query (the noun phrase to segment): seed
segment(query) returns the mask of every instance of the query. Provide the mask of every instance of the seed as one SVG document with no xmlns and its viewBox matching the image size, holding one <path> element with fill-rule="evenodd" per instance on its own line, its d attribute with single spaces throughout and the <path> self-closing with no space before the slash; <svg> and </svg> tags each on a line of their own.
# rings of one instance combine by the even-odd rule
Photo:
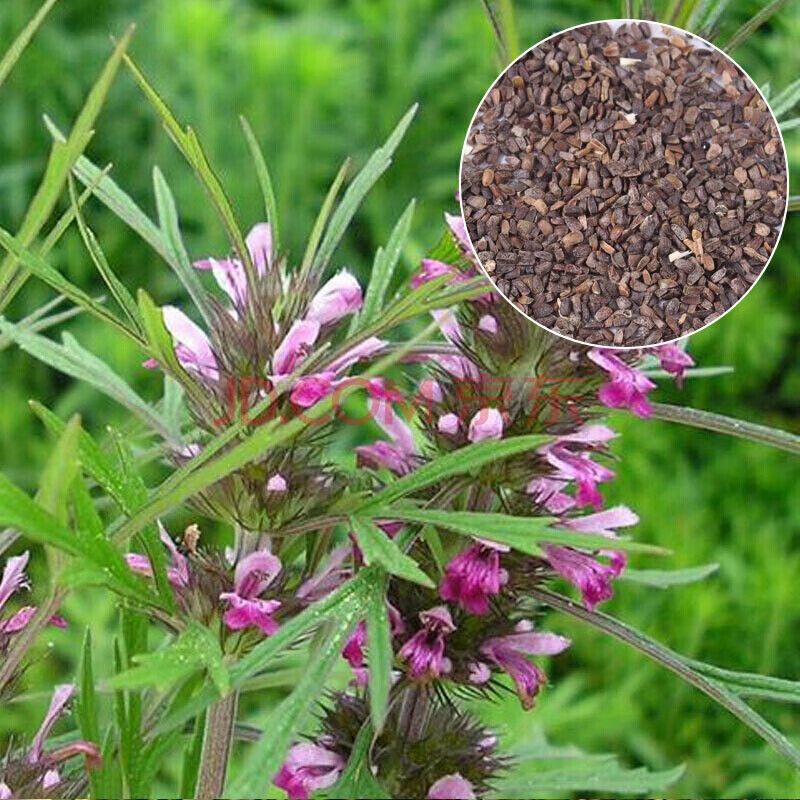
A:
<svg viewBox="0 0 800 800">
<path fill-rule="evenodd" d="M 585 343 L 636 347 L 668 341 L 704 327 L 734 305 L 749 290 L 773 252 L 786 205 L 787 178 L 778 126 L 754 86 L 734 63 L 685 32 L 645 23 L 623 23 L 613 29 L 605 23 L 593 23 L 559 34 L 524 54 L 491 89 L 466 139 L 461 188 L 466 229 L 487 271 L 515 306 L 544 325 Z"/>
</svg>

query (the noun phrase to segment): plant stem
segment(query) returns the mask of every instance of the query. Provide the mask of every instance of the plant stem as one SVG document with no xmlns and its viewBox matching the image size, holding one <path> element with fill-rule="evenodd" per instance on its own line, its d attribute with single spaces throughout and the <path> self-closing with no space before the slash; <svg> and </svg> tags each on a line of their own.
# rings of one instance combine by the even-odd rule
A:
<svg viewBox="0 0 800 800">
<path fill-rule="evenodd" d="M 404 732 L 405 741 L 412 742 L 419 741 L 424 733 L 429 704 L 427 690 L 423 687 L 412 685 L 405 690 L 400 701 L 400 706 L 398 730 Z"/>
<path fill-rule="evenodd" d="M 238 691 L 234 691 L 211 707 L 208 716 L 203 747 L 201 766 L 196 793 L 197 800 L 211 800 L 222 797 L 224 789 L 228 763 L 234 735 L 234 730 L 238 704 Z"/>
<path fill-rule="evenodd" d="M 735 436 L 781 449 L 797 455 L 800 454 L 800 436 L 781 430 L 698 409 L 658 403 L 652 403 L 654 418 Z"/>
</svg>

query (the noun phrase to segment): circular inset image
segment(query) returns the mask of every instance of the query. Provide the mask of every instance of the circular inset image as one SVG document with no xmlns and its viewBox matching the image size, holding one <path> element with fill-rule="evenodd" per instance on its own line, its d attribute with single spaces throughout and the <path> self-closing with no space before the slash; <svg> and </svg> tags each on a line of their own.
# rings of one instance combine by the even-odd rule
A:
<svg viewBox="0 0 800 800">
<path fill-rule="evenodd" d="M 788 166 L 777 122 L 754 82 L 725 53 L 691 34 L 667 25 L 630 20 L 615 20 L 579 26 L 552 36 L 530 49 L 505 70 L 485 95 L 467 133 L 460 174 L 462 214 L 478 260 L 500 293 L 526 316 L 555 333 L 581 343 L 622 348 L 669 342 L 710 325 L 740 301 L 762 274 L 779 239 L 787 211 Z"/>
</svg>

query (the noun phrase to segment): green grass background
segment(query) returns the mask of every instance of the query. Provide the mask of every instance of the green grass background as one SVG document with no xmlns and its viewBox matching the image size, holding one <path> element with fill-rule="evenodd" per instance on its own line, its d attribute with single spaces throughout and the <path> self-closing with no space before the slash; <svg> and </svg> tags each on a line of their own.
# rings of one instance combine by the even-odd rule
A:
<svg viewBox="0 0 800 800">
<path fill-rule="evenodd" d="M 136 21 L 138 28 L 132 52 L 179 116 L 196 127 L 246 227 L 262 217 L 260 196 L 236 116 L 246 113 L 261 140 L 276 182 L 286 245 L 297 258 L 328 183 L 346 154 L 361 163 L 413 101 L 421 110 L 391 169 L 368 199 L 336 260 L 367 278 L 373 254 L 412 195 L 419 203 L 404 264 L 407 271 L 439 235 L 441 211 L 453 209 L 461 144 L 474 108 L 500 68 L 491 30 L 475 0 L 63 0 L 0 93 L 0 225 L 15 229 L 43 169 L 49 139 L 40 118 L 46 112 L 64 127 L 71 122 L 109 50 L 109 38 Z M 721 665 L 800 679 L 800 499 L 797 462 L 785 453 L 703 432 L 619 416 L 618 475 L 611 499 L 631 505 L 643 518 L 636 536 L 675 551 L 668 567 L 719 561 L 721 572 L 699 585 L 662 591 L 622 583 L 607 610 L 686 654 Z M 535 711 L 523 716 L 512 701 L 490 712 L 516 746 L 543 733 L 555 744 L 574 744 L 594 752 L 618 751 L 628 764 L 662 768 L 686 761 L 687 772 L 671 792 L 674 797 L 798 796 L 800 780 L 779 756 L 704 697 L 628 650 L 553 615 L 548 625 L 575 637 L 575 647 L 553 664 L 553 685 Z M 799 213 L 790 219 L 771 267 L 747 300 L 710 329 L 693 337 L 691 350 L 701 365 L 731 364 L 734 374 L 662 389 L 659 397 L 800 432 L 800 217 Z M 159 163 L 177 196 L 192 255 L 225 252 L 224 238 L 195 183 L 128 75 L 122 73 L 100 118 L 90 154 L 97 163 L 114 162 L 114 176 L 147 209 L 152 210 L 151 169 Z M 0 468 L 14 480 L 32 489 L 50 444 L 25 403 L 39 398 L 64 416 L 80 410 L 90 431 L 124 419 L 119 410 L 92 390 L 49 371 L 15 349 L 0 351 Z M 107 648 L 113 608 L 100 593 L 74 596 L 67 609 L 73 630 L 52 633 L 53 649 L 28 675 L 27 698 L 0 713 L 0 730 L 33 728 L 53 680 L 68 680 L 76 662 L 82 624 L 92 624 L 101 655 Z M 185 301 L 170 273 L 123 225 L 94 203 L 86 212 L 114 267 L 130 287 L 145 286 L 159 303 Z M 800 75 L 800 3 L 794 1 L 736 52 L 735 57 L 756 81 L 780 89 Z M 520 40 L 524 47 L 563 27 L 618 15 L 618 4 L 601 0 L 517 0 Z M 158 379 L 140 368 L 137 352 L 86 319 L 68 325 L 83 344 L 105 358 L 145 396 L 157 397 Z M 52 257 L 56 266 L 78 284 L 100 293 L 99 282 L 76 234 L 69 234 Z M 31 0 L 4 0 L 0 5 L 0 48 L 4 48 L 37 5 Z M 765 709 L 771 720 L 800 742 L 800 718 L 796 706 Z M 50 295 L 32 280 L 9 311 L 17 319 Z M 728 33 L 762 4 L 733 0 L 722 27 Z M 796 195 L 800 187 L 800 128 L 787 135 Z"/>
</svg>

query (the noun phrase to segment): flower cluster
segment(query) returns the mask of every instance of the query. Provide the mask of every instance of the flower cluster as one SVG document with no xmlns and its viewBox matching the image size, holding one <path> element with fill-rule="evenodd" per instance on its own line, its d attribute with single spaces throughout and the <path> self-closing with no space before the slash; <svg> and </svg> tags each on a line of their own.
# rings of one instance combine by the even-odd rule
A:
<svg viewBox="0 0 800 800">
<path fill-rule="evenodd" d="M 475 470 L 465 480 L 426 489 L 414 499 L 447 511 L 502 512 L 541 521 L 550 530 L 581 534 L 586 546 L 543 541 L 536 555 L 525 555 L 487 537 L 465 541 L 444 529 L 436 531 L 445 563 L 412 534 L 409 554 L 430 574 L 440 574 L 433 590 L 393 579 L 388 591 L 395 670 L 393 707 L 406 708 L 413 697 L 424 728 L 430 705 L 437 713 L 469 718 L 435 699 L 449 692 L 489 693 L 505 675 L 513 682 L 523 708 L 531 709 L 547 677 L 537 658 L 555 656 L 570 647 L 569 638 L 533 626 L 544 610 L 532 591 L 560 580 L 575 587 L 590 611 L 613 596 L 613 583 L 626 567 L 625 552 L 615 546 L 620 530 L 637 525 L 639 517 L 625 505 L 606 509 L 601 488 L 615 477 L 609 465 L 615 432 L 599 420 L 604 408 L 623 408 L 645 418 L 652 413 L 647 396 L 656 386 L 637 366 L 645 355 L 654 355 L 666 371 L 680 380 L 693 361 L 675 344 L 634 353 L 580 347 L 542 331 L 489 292 L 476 297 L 458 311 L 433 311 L 446 344 L 425 356 L 407 359 L 427 364 L 417 392 L 425 401 L 419 420 L 425 436 L 420 437 L 409 424 L 402 395 L 386 388 L 372 396 L 373 417 L 388 439 L 358 448 L 359 465 L 375 469 L 379 486 L 381 469 L 403 477 L 438 456 L 481 442 L 538 434 L 540 445 Z M 304 797 L 335 784 L 350 754 L 333 728 L 321 738 L 295 746 L 274 782 L 294 797 Z M 416 286 L 447 276 L 455 286 L 476 273 L 461 219 L 448 217 L 453 243 L 423 263 L 411 283 Z M 339 696 L 325 718 L 342 723 L 342 708 L 353 709 L 368 690 L 369 643 L 365 624 L 360 623 L 342 652 L 354 671 L 354 693 Z M 491 771 L 476 780 L 454 766 L 418 789 L 420 797 L 477 797 L 502 764 L 493 760 Z M 392 785 L 398 766 L 376 762 L 372 766 L 382 786 Z M 393 538 L 406 529 L 402 522 L 383 523 L 384 534 Z M 409 780 L 414 771 L 406 764 L 401 780 Z M 353 562 L 357 568 L 360 554 L 354 546 Z M 381 736 L 391 736 L 391 721 Z"/>
<path fill-rule="evenodd" d="M 98 744 L 82 740 L 74 741 L 50 751 L 45 749 L 45 743 L 59 717 L 64 713 L 75 692 L 75 687 L 67 684 L 56 687 L 49 709 L 29 747 L 10 751 L 0 763 L 0 800 L 9 800 L 13 797 L 38 797 L 71 796 L 67 780 L 63 778 L 59 770 L 62 764 L 78 756 L 84 756 L 87 769 L 95 769 L 103 764 Z"/>
</svg>

